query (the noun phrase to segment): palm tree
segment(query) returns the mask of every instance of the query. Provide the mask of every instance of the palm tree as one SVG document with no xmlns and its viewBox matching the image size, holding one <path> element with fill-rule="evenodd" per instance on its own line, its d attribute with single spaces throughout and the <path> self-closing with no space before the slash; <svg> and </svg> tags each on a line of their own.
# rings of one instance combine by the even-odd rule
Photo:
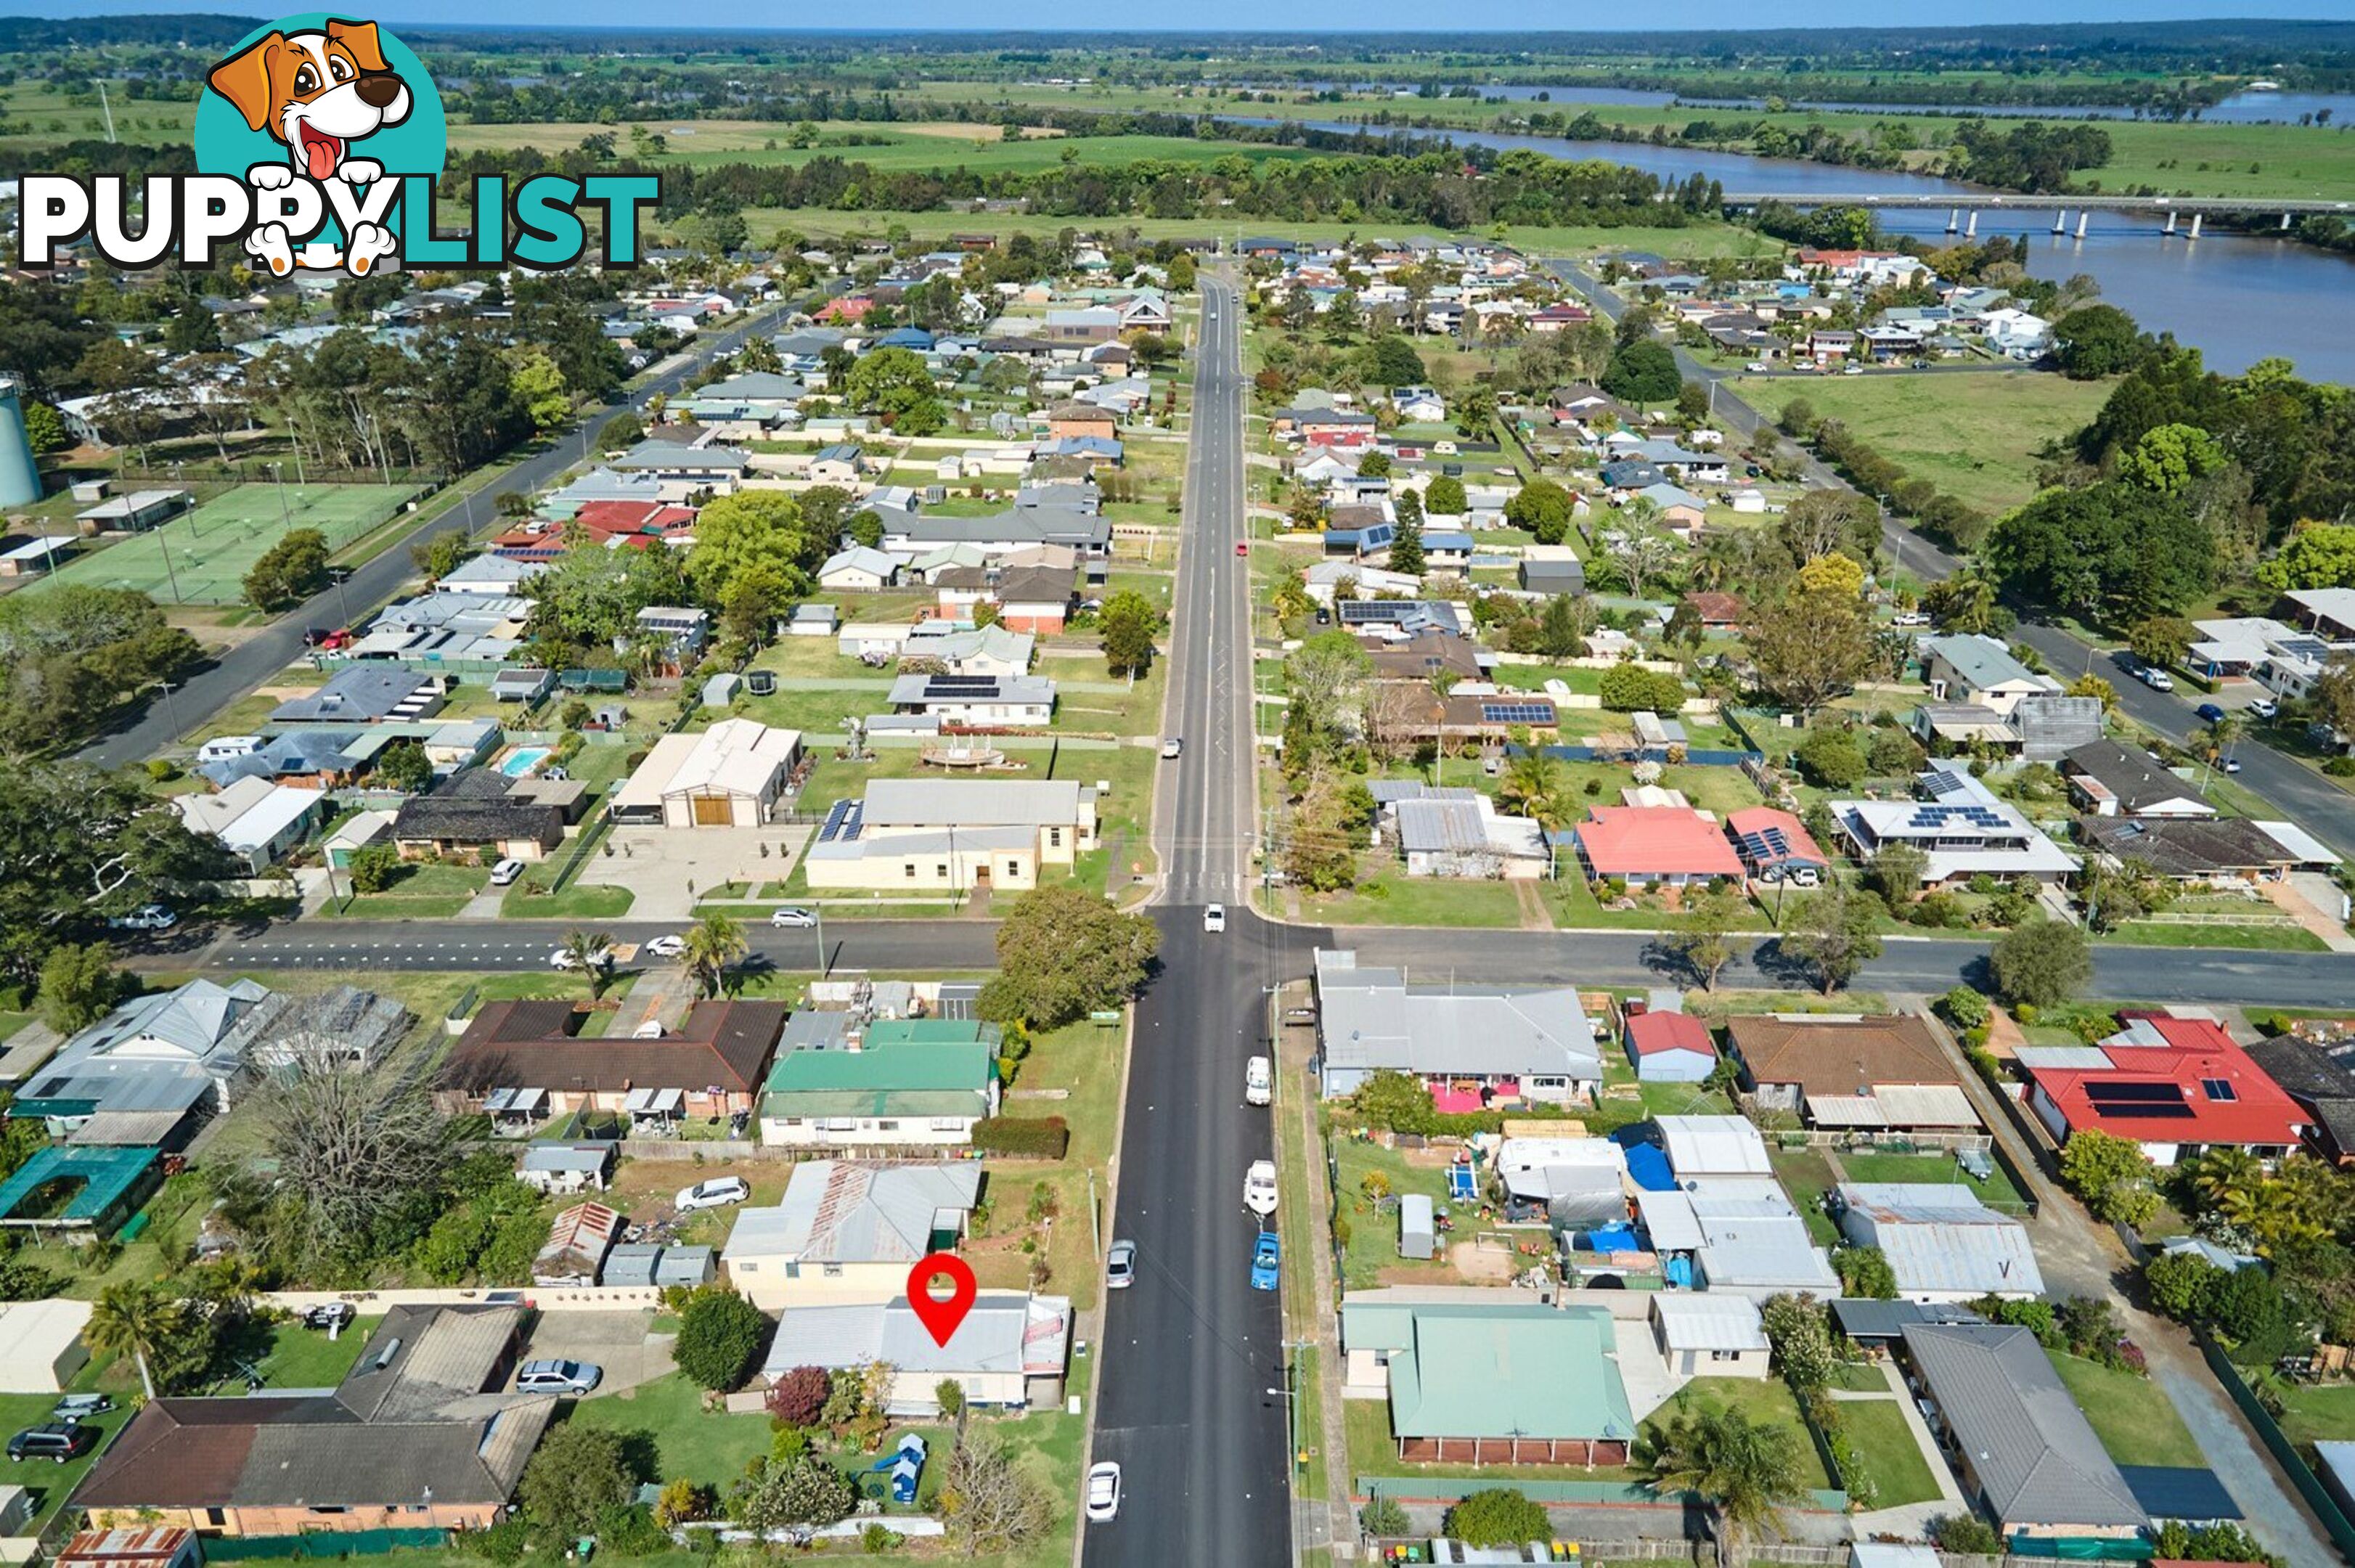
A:
<svg viewBox="0 0 2355 1568">
<path fill-rule="evenodd" d="M 2264 1175 L 2257 1158 L 2242 1148 L 2218 1147 L 2199 1157 L 2192 1179 L 2195 1190 L 2210 1206 L 2221 1209 L 2232 1200 L 2232 1195 L 2249 1192 L 2264 1182 Z"/>
<path fill-rule="evenodd" d="M 566 933 L 559 950 L 566 959 L 566 967 L 578 969 L 589 982 L 592 1000 L 599 997 L 610 976 L 613 938 L 605 933 L 575 927 Z"/>
<path fill-rule="evenodd" d="M 1664 1424 L 1648 1427 L 1636 1444 L 1633 1456 L 1639 1478 L 1657 1494 L 1690 1493 L 1712 1517 L 1717 1560 L 1721 1568 L 1746 1561 L 1745 1540 L 1753 1531 L 1781 1526 L 1783 1505 L 1803 1495 L 1796 1444 L 1787 1432 L 1753 1421 L 1735 1409 L 1676 1414 Z"/>
<path fill-rule="evenodd" d="M 696 975 L 699 989 L 707 997 L 718 995 L 727 968 L 747 953 L 750 947 L 739 922 L 722 913 L 704 916 L 685 933 L 682 961 Z"/>
<path fill-rule="evenodd" d="M 182 1303 L 169 1295 L 162 1285 L 150 1281 L 128 1281 L 106 1287 L 94 1304 L 83 1336 L 94 1350 L 132 1355 L 136 1362 L 145 1397 L 152 1402 L 156 1392 L 149 1362 L 180 1328 L 186 1317 Z"/>
<path fill-rule="evenodd" d="M 1506 771 L 1497 789 L 1498 802 L 1519 815 L 1535 817 L 1549 798 L 1561 794 L 1563 771 L 1558 762 L 1540 753 L 1529 752 L 1515 759 Z"/>
</svg>

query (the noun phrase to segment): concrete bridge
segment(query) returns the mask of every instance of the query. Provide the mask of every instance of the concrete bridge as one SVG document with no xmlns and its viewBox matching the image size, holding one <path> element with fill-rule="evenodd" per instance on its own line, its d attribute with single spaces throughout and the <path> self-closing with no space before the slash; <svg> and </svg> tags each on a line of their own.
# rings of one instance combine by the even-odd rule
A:
<svg viewBox="0 0 2355 1568">
<path fill-rule="evenodd" d="M 1729 211 L 1746 211 L 1772 202 L 1797 208 L 1849 206 L 1898 209 L 1950 210 L 1946 232 L 1975 238 L 1980 213 L 2051 212 L 2054 235 L 2070 231 L 2069 213 L 2076 212 L 2075 236 L 2085 237 L 2091 209 L 2165 217 L 2161 235 L 2199 239 L 2205 216 L 2268 217 L 2279 214 L 2279 230 L 2287 231 L 2297 216 L 2318 214 L 2355 216 L 2355 200 L 2138 196 L 1918 193 L 1729 193 L 1721 198 Z"/>
</svg>

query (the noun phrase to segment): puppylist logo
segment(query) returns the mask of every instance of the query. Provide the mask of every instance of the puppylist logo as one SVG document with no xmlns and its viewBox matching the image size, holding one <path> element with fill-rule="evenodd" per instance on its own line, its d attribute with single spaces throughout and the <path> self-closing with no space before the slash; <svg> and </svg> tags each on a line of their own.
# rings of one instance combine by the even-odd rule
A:
<svg viewBox="0 0 2355 1568">
<path fill-rule="evenodd" d="M 146 269 L 176 257 L 183 266 L 209 269 L 221 252 L 242 252 L 281 279 L 299 269 L 363 276 L 392 263 L 412 270 L 562 269 L 585 258 L 593 244 L 584 213 L 596 213 L 602 232 L 597 258 L 607 267 L 634 267 L 641 258 L 640 211 L 660 199 L 655 176 L 535 176 L 514 184 L 498 175 L 471 180 L 472 209 L 442 210 L 435 188 L 447 155 L 446 122 L 439 94 L 417 55 L 374 22 L 310 13 L 257 29 L 210 69 L 195 123 L 196 176 L 147 176 L 134 197 L 124 176 L 30 175 L 21 180 L 18 251 L 27 267 L 51 266 L 58 248 L 85 240 L 119 269 Z M 466 229 L 464 237 L 437 238 L 436 227 Z"/>
</svg>

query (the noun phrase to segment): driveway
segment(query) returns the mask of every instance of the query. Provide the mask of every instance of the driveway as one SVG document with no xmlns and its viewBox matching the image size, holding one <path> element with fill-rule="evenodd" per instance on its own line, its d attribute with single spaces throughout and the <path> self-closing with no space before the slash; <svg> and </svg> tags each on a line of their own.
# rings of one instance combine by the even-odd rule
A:
<svg viewBox="0 0 2355 1568">
<path fill-rule="evenodd" d="M 628 887 L 635 894 L 630 912 L 631 920 L 687 922 L 693 919 L 696 901 L 715 887 L 741 882 L 757 891 L 762 883 L 781 882 L 791 873 L 814 830 L 806 825 L 760 827 L 620 827 L 613 830 L 602 848 L 584 864 L 578 881 L 582 885 Z"/>
<path fill-rule="evenodd" d="M 522 1360 L 561 1359 L 594 1364 L 602 1369 L 603 1377 L 592 1397 L 601 1397 L 650 1381 L 674 1370 L 672 1350 L 676 1334 L 650 1332 L 655 1315 L 651 1309 L 623 1310 L 562 1309 L 542 1313 L 533 1327 Z"/>
</svg>

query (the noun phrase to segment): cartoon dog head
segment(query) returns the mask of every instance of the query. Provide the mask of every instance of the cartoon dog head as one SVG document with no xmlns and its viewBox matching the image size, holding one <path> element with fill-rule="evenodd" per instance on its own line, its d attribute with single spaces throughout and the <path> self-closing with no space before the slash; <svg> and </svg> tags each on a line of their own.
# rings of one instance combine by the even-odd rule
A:
<svg viewBox="0 0 2355 1568">
<path fill-rule="evenodd" d="M 241 112 L 250 129 L 266 132 L 289 147 L 293 167 L 314 180 L 326 180 L 341 167 L 352 143 L 408 118 L 413 99 L 408 86 L 386 62 L 376 23 L 328 19 L 323 30 L 285 34 L 274 30 L 212 68 L 208 83 Z"/>
</svg>

